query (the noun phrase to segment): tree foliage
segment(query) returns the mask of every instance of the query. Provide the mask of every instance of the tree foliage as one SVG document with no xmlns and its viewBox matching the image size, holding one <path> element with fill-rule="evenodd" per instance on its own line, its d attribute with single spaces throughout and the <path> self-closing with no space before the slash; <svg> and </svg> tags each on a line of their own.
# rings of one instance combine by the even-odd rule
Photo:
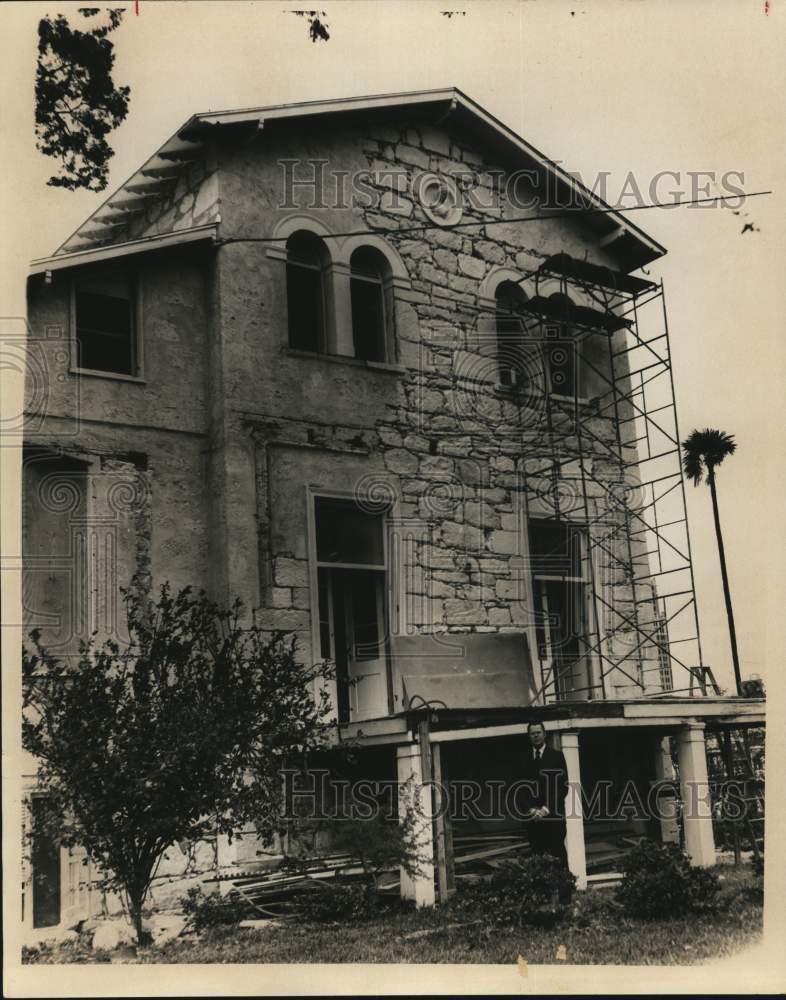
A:
<svg viewBox="0 0 786 1000">
<path fill-rule="evenodd" d="M 716 470 L 727 456 L 734 454 L 737 446 L 733 436 L 715 429 L 706 428 L 702 431 L 694 430 L 682 444 L 682 462 L 685 475 L 697 486 L 706 478 L 710 491 L 725 603 L 730 636 L 730 643 L 737 696 L 743 695 L 741 670 L 736 637 L 736 633 L 719 511 L 716 483 Z"/>
<path fill-rule="evenodd" d="M 328 41 L 330 36 L 327 23 L 323 20 L 326 15 L 324 11 L 308 10 L 293 10 L 290 12 L 298 16 L 307 18 L 309 35 L 313 43 L 319 40 Z"/>
<path fill-rule="evenodd" d="M 692 481 L 694 486 L 698 486 L 706 475 L 709 482 L 714 476 L 715 470 L 727 456 L 732 455 L 736 449 L 736 443 L 733 436 L 721 431 L 707 428 L 701 431 L 695 429 L 682 444 L 683 452 L 683 467 L 686 477 Z"/>
<path fill-rule="evenodd" d="M 234 831 L 252 821 L 263 838 L 270 840 L 280 825 L 282 786 L 280 768 L 302 766 L 308 752 L 326 745 L 330 708 L 323 663 L 309 669 L 296 664 L 292 641 L 279 633 L 271 637 L 256 627 L 240 627 L 241 604 L 225 610 L 187 588 L 173 596 L 166 584 L 155 602 L 133 591 L 126 592 L 130 644 L 122 649 L 111 639 L 99 645 L 83 642 L 77 664 L 63 663 L 43 649 L 38 632 L 31 633 L 36 648 L 23 657 L 23 746 L 41 760 L 37 787 L 48 795 L 47 823 L 58 828 L 65 843 L 81 844 L 106 875 L 104 885 L 124 895 L 140 936 L 142 907 L 161 856 L 174 843 Z"/>
<path fill-rule="evenodd" d="M 116 87 L 112 77 L 115 58 L 113 44 L 108 35 L 121 24 L 123 9 L 109 9 L 107 22 L 82 30 L 71 26 L 63 15 L 41 18 L 38 28 L 38 57 L 35 87 L 37 148 L 45 155 L 59 161 L 59 170 L 46 182 L 52 186 L 100 191 L 107 186 L 109 160 L 115 154 L 107 140 L 108 134 L 123 122 L 128 112 L 130 90 L 129 86 Z M 78 14 L 91 19 L 100 13 L 100 8 L 80 8 Z"/>
</svg>

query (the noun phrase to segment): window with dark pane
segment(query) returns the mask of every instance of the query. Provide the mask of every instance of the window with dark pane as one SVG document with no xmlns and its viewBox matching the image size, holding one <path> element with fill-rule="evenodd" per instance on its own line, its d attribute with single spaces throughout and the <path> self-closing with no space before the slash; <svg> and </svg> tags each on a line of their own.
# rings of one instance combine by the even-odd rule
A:
<svg viewBox="0 0 786 1000">
<path fill-rule="evenodd" d="M 582 567 L 582 531 L 574 525 L 563 521 L 539 519 L 531 519 L 529 523 L 530 545 L 530 556 L 533 574 L 542 575 L 581 578 L 583 574 Z"/>
<path fill-rule="evenodd" d="M 77 355 L 76 366 L 85 369 L 127 375 L 136 375 L 135 342 L 135 279 L 127 273 L 118 272 L 89 275 L 75 281 L 75 310 Z"/>
<path fill-rule="evenodd" d="M 529 367 L 527 350 L 529 346 L 526 342 L 523 314 L 526 298 L 519 284 L 512 281 L 503 281 L 498 286 L 496 292 L 496 322 L 497 340 L 496 345 L 499 380 L 501 385 L 511 387 L 521 386 Z"/>
<path fill-rule="evenodd" d="M 369 361 L 386 361 L 386 335 L 385 280 L 387 272 L 387 263 L 383 255 L 375 248 L 361 247 L 354 251 L 350 259 L 351 273 L 351 300 L 352 326 L 355 357 Z"/>
<path fill-rule="evenodd" d="M 383 520 L 381 516 L 365 512 L 352 501 L 322 497 L 318 497 L 315 506 L 317 543 L 317 558 L 320 563 L 336 563 L 357 565 L 384 566 Z"/>
<path fill-rule="evenodd" d="M 577 341 L 570 321 L 573 306 L 568 296 L 556 293 L 548 297 L 549 304 L 554 308 L 556 315 L 565 318 L 546 326 L 545 350 L 549 389 L 552 394 L 574 398 L 578 395 L 577 375 L 578 371 L 577 358 Z"/>
<path fill-rule="evenodd" d="M 324 276 L 326 263 L 326 254 L 324 245 L 318 237 L 306 231 L 299 231 L 291 236 L 287 243 L 287 261 L 286 266 L 289 345 L 294 348 L 314 352 L 325 351 L 325 318 Z"/>
</svg>

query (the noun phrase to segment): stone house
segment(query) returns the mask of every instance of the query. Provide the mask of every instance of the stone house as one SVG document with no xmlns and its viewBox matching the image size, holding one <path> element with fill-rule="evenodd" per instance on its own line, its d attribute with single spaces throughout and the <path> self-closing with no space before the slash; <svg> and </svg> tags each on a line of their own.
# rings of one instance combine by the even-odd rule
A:
<svg viewBox="0 0 786 1000">
<path fill-rule="evenodd" d="M 670 746 L 676 748 L 683 798 L 706 779 L 704 729 L 762 723 L 763 701 L 714 694 L 701 660 L 661 285 L 631 273 L 659 259 L 665 248 L 456 89 L 194 115 L 50 257 L 34 263 L 29 283 L 29 445 L 25 461 L 25 603 L 28 625 L 66 656 L 88 632 L 125 634 L 117 591 L 138 571 L 157 584 L 204 586 L 219 601 L 241 597 L 263 626 L 295 633 L 303 660 L 334 659 L 336 723 L 361 743 L 370 772 L 412 782 L 513 781 L 531 717 L 540 716 L 565 754 L 574 788 L 611 779 L 616 800 L 629 785 L 644 798 L 655 781 L 673 776 Z M 53 877 L 34 885 L 24 918 L 30 926 L 60 925 L 91 904 L 83 860 L 41 844 L 37 863 Z M 444 896 L 451 882 L 450 830 L 427 815 L 423 872 L 401 889 L 422 904 Z M 568 853 L 580 885 L 586 885 L 590 847 L 609 822 L 574 808 L 568 822 Z M 714 862 L 712 824 L 704 800 L 685 812 L 681 835 L 696 864 Z M 259 859 L 251 838 L 206 848 L 199 872 L 214 863 L 239 870 Z M 627 820 L 626 830 L 671 839 L 681 836 L 672 814 Z M 173 848 L 170 877 L 187 875 L 184 857 Z M 464 830 L 508 829 L 474 815 Z"/>
</svg>

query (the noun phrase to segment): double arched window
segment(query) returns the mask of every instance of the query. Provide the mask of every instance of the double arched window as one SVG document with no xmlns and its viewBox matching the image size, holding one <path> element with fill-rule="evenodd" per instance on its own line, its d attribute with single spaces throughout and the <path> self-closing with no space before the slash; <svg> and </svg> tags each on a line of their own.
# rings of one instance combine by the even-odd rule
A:
<svg viewBox="0 0 786 1000">
<path fill-rule="evenodd" d="M 326 281 L 330 260 L 325 244 L 317 235 L 305 230 L 299 230 L 291 235 L 287 242 L 286 271 L 289 341 L 290 347 L 311 352 L 323 352 L 327 349 L 326 308 Z"/>
<path fill-rule="evenodd" d="M 526 295 L 519 282 L 509 279 L 500 282 L 495 289 L 495 304 L 498 378 L 500 386 L 522 392 L 548 393 L 553 396 L 575 398 L 584 396 L 584 381 L 581 362 L 581 347 L 570 320 L 572 304 L 568 297 L 558 293 L 550 295 L 545 302 L 545 312 L 537 307 L 538 300 L 530 304 L 536 306 L 534 312 L 528 312 Z"/>
<path fill-rule="evenodd" d="M 353 344 L 355 357 L 370 361 L 384 362 L 387 358 L 387 316 L 390 307 L 386 304 L 386 282 L 390 275 L 390 269 L 387 261 L 380 251 L 372 247 L 364 246 L 353 251 L 350 260 L 350 283 Z"/>
<path fill-rule="evenodd" d="M 289 347 L 302 351 L 350 357 L 369 362 L 391 362 L 395 356 L 392 334 L 393 304 L 393 273 L 388 257 L 374 245 L 359 245 L 342 262 L 332 259 L 325 241 L 311 231 L 299 230 L 289 235 L 286 246 L 286 279 Z"/>
</svg>

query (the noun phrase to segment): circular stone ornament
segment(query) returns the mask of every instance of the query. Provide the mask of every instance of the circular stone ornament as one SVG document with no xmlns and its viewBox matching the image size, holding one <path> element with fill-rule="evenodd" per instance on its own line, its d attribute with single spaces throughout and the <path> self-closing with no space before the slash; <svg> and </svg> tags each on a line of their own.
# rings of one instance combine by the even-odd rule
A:
<svg viewBox="0 0 786 1000">
<path fill-rule="evenodd" d="M 423 173 L 415 180 L 415 194 L 425 214 L 431 221 L 444 226 L 454 225 L 461 220 L 463 212 L 459 190 L 453 178 L 441 174 L 431 173 Z"/>
</svg>

